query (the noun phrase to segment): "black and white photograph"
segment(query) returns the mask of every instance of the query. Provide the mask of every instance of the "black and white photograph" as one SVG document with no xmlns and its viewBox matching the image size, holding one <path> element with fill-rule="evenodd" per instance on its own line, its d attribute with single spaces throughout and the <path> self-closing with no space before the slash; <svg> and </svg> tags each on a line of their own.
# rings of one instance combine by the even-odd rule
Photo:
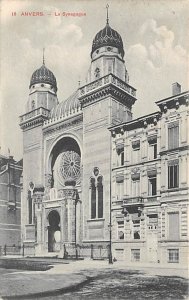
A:
<svg viewBox="0 0 189 300">
<path fill-rule="evenodd" d="M 188 175 L 189 155 L 189 0 L 14 0 L 0 0 L 0 299 L 89 300 L 125 300 L 172 300 L 189 299 L 189 179 Z"/>
</svg>

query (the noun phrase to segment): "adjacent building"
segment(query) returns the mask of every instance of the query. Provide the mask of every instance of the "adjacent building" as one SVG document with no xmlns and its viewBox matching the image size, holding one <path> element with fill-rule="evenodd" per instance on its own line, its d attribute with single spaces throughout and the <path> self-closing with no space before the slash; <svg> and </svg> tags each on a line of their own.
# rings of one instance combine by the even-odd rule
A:
<svg viewBox="0 0 189 300">
<path fill-rule="evenodd" d="M 85 85 L 80 87 L 66 100 L 59 102 L 57 96 L 57 82 L 53 73 L 46 67 L 44 59 L 42 66 L 33 73 L 29 85 L 29 94 L 25 114 L 20 117 L 20 126 L 23 131 L 23 195 L 22 208 L 23 242 L 33 255 L 52 255 L 52 253 L 63 256 L 78 244 L 85 249 L 90 249 L 91 245 L 98 248 L 109 249 L 111 243 L 112 253 L 116 260 L 150 262 L 177 262 L 182 263 L 186 262 L 188 235 L 187 229 L 188 187 L 187 169 L 188 157 L 188 137 L 187 132 L 189 92 L 181 93 L 181 87 L 177 83 L 173 85 L 173 95 L 169 98 L 157 101 L 157 112 L 134 119 L 132 113 L 132 107 L 136 100 L 136 89 L 130 85 L 128 74 L 124 59 L 124 48 L 122 39 L 118 32 L 111 28 L 107 19 L 106 26 L 96 34 L 92 44 L 91 61 Z"/>
<path fill-rule="evenodd" d="M 22 178 L 22 160 L 18 161 L 14 161 L 13 156 L 8 156 L 0 155 L 0 246 L 2 247 L 6 245 L 8 246 L 17 245 L 21 243 L 21 200 Z"/>
<path fill-rule="evenodd" d="M 110 129 L 112 136 L 112 207 L 113 229 L 113 242 L 114 254 L 118 259 L 132 261 L 169 263 L 178 262 L 183 264 L 187 262 L 188 250 L 188 130 L 188 92 L 181 93 L 181 88 L 179 84 L 175 83 L 172 88 L 172 96 L 156 102 L 159 110 L 155 113 L 113 126 Z"/>
</svg>

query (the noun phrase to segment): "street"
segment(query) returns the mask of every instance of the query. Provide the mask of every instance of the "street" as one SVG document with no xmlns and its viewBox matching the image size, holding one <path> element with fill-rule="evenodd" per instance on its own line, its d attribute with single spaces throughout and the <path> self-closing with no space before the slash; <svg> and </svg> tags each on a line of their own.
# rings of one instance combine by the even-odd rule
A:
<svg viewBox="0 0 189 300">
<path fill-rule="evenodd" d="M 3 299 L 37 299 L 52 300 L 57 299 L 70 300 L 74 299 L 78 300 L 123 299 L 134 300 L 138 299 L 163 300 L 173 299 L 177 300 L 184 299 L 188 299 L 188 272 L 187 268 L 178 268 L 178 266 L 172 266 L 163 268 L 158 265 L 137 265 L 127 266 L 120 262 L 109 265 L 107 261 L 95 261 L 91 260 L 75 261 L 59 262 L 47 259 L 38 260 L 38 265 L 45 264 L 54 266 L 46 271 L 32 271 L 20 269 L 12 269 L 0 268 L 0 293 Z M 29 261 L 31 270 L 31 265 L 35 266 L 37 259 L 29 260 L 21 260 L 20 263 L 24 262 L 27 269 Z M 17 262 L 19 267 L 19 260 Z"/>
</svg>

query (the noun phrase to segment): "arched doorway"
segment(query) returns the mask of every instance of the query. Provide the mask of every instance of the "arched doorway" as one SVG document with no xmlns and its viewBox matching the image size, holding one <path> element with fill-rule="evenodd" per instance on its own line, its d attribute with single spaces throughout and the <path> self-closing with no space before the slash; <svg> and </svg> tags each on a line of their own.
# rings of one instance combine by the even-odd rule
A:
<svg viewBox="0 0 189 300">
<path fill-rule="evenodd" d="M 60 251 L 60 216 L 58 212 L 59 211 L 53 210 L 49 213 L 48 218 L 49 225 L 48 228 L 48 252 L 55 252 Z"/>
</svg>

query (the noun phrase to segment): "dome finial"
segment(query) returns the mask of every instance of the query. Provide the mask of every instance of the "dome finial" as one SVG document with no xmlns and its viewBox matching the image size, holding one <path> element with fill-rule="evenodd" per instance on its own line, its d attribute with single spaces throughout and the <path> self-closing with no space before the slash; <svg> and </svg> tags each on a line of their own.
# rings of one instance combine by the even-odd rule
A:
<svg viewBox="0 0 189 300">
<path fill-rule="evenodd" d="M 107 23 L 105 24 L 109 25 L 109 18 L 108 13 L 109 5 L 107 3 L 106 7 L 107 11 Z"/>
<path fill-rule="evenodd" d="M 43 65 L 45 65 L 45 57 L 44 59 L 45 48 L 43 48 Z"/>
</svg>

